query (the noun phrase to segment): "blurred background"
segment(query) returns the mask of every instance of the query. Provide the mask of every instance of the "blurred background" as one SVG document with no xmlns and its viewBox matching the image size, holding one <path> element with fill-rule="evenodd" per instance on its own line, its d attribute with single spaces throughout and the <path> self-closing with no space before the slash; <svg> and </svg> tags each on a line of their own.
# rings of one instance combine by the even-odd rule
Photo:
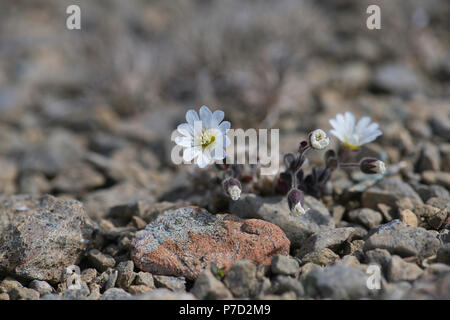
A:
<svg viewBox="0 0 450 320">
<path fill-rule="evenodd" d="M 328 120 L 340 112 L 351 111 L 358 116 L 368 115 L 379 123 L 384 133 L 371 148 L 393 163 L 403 160 L 413 163 L 424 143 L 432 144 L 444 158 L 438 170 L 449 171 L 450 94 L 450 2 L 445 0 L 402 1 L 298 0 L 112 0 L 108 1 L 44 0 L 2 0 L 0 12 L 0 194 L 52 194 L 82 199 L 91 215 L 101 216 L 113 205 L 141 198 L 164 199 L 185 182 L 186 166 L 176 167 L 170 162 L 170 151 L 174 144 L 170 139 L 171 132 L 182 122 L 186 111 L 204 104 L 214 110 L 220 107 L 234 128 L 280 128 L 281 152 L 292 152 L 309 131 L 319 127 L 329 131 Z M 81 30 L 67 30 L 66 25 L 66 8 L 73 3 L 81 7 Z M 381 30 L 370 30 L 366 28 L 367 6 L 377 4 L 381 9 Z"/>
</svg>

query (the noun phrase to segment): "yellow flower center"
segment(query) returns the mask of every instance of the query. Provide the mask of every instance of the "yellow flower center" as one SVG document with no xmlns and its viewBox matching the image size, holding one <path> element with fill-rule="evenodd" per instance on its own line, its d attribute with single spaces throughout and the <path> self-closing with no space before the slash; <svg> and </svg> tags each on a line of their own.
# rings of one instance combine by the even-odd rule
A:
<svg viewBox="0 0 450 320">
<path fill-rule="evenodd" d="M 357 149 L 359 146 L 360 145 L 351 145 L 346 142 L 342 143 L 344 144 L 344 146 L 351 150 Z"/>
<path fill-rule="evenodd" d="M 213 144 L 216 138 L 214 134 L 209 130 L 204 129 L 201 134 L 200 138 L 200 142 L 203 150 L 204 149 L 205 149 L 212 144 Z"/>
</svg>

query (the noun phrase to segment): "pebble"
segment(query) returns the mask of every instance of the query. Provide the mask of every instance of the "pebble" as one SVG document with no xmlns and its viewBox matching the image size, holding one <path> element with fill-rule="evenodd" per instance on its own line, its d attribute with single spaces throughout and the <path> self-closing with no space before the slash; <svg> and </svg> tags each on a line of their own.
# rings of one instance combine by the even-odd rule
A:
<svg viewBox="0 0 450 320">
<path fill-rule="evenodd" d="M 120 288 L 110 288 L 103 293 L 100 299 L 101 300 L 128 300 L 131 298 L 131 294 L 128 293 L 124 290 Z"/>
<path fill-rule="evenodd" d="M 401 199 L 406 197 L 410 199 L 413 203 L 417 203 L 419 204 L 424 203 L 420 197 L 413 189 L 410 185 L 404 182 L 398 177 L 386 177 L 383 179 L 379 180 L 379 182 L 372 187 L 363 192 L 361 200 L 362 200 L 362 206 L 366 208 L 377 209 L 378 204 L 382 203 L 388 206 L 397 208 L 396 202 Z"/>
<path fill-rule="evenodd" d="M 39 292 L 40 296 L 42 296 L 46 294 L 52 293 L 54 290 L 50 284 L 49 284 L 45 281 L 34 280 L 30 282 L 29 287 Z"/>
<path fill-rule="evenodd" d="M 135 278 L 136 275 L 133 270 L 134 270 L 134 265 L 133 261 L 129 260 L 128 261 L 124 261 L 119 263 L 116 268 L 118 272 L 117 285 L 121 288 L 125 289 L 129 287 L 133 282 Z"/>
<path fill-rule="evenodd" d="M 272 260 L 271 266 L 271 270 L 273 274 L 278 275 L 286 275 L 296 277 L 299 273 L 299 264 L 296 260 L 291 257 L 282 255 L 275 255 Z"/>
<path fill-rule="evenodd" d="M 421 268 L 414 263 L 409 263 L 404 261 L 400 256 L 394 255 L 390 261 L 387 268 L 387 276 L 388 280 L 392 282 L 405 281 L 412 281 L 418 278 L 423 272 Z"/>
<path fill-rule="evenodd" d="M 256 266 L 250 261 L 245 259 L 241 259 L 243 260 L 236 261 L 231 267 L 224 279 L 224 283 L 229 290 L 230 290 L 234 297 L 238 298 L 247 297 L 253 297 L 256 295 L 258 287 L 258 282 L 256 276 Z"/>
<path fill-rule="evenodd" d="M 177 277 L 167 276 L 157 275 L 153 275 L 154 282 L 156 287 L 159 288 L 166 288 L 173 291 L 181 291 L 185 290 L 186 285 L 186 281 L 184 277 Z"/>
<path fill-rule="evenodd" d="M 388 250 L 391 254 L 396 254 L 402 257 L 414 256 L 427 257 L 434 255 L 440 246 L 440 242 L 433 233 L 420 227 L 415 227 L 407 225 L 399 220 L 396 219 L 375 229 L 374 232 L 369 235 L 365 243 L 364 250 L 366 251 L 379 248 Z"/>
<path fill-rule="evenodd" d="M 307 296 L 315 298 L 346 299 L 355 299 L 367 297 L 369 293 L 366 282 L 367 282 L 367 275 L 362 271 L 354 267 L 339 265 L 332 265 L 324 268 L 310 271 L 306 277 L 304 283 L 305 291 Z"/>
<path fill-rule="evenodd" d="M 233 297 L 231 293 L 221 281 L 217 279 L 215 275 L 211 272 L 210 268 L 206 268 L 199 276 L 196 280 L 192 289 L 191 292 L 193 294 L 199 299 L 230 299 Z"/>
<path fill-rule="evenodd" d="M 103 272 L 107 270 L 108 268 L 112 268 L 114 267 L 116 263 L 114 258 L 108 255 L 103 253 L 96 249 L 91 249 L 88 253 L 87 258 L 88 260 L 98 271 Z"/>
<path fill-rule="evenodd" d="M 411 226 L 417 227 L 418 225 L 418 221 L 417 217 L 411 210 L 407 209 L 403 210 L 402 210 L 399 215 L 399 219 L 404 223 Z"/>
<path fill-rule="evenodd" d="M 367 208 L 362 208 L 360 209 L 353 210 L 348 213 L 348 214 L 350 221 L 361 224 L 362 225 L 369 229 L 372 229 L 378 226 L 379 226 L 383 219 L 383 216 L 377 211 Z"/>
</svg>

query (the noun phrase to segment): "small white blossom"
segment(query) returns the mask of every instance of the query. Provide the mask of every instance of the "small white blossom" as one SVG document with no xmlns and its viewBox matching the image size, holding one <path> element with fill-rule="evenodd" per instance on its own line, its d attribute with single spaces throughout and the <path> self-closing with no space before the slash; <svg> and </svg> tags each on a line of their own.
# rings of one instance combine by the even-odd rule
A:
<svg viewBox="0 0 450 320">
<path fill-rule="evenodd" d="M 378 123 L 371 123 L 371 117 L 363 117 L 355 124 L 355 116 L 350 112 L 346 112 L 345 115 L 338 114 L 335 119 L 332 119 L 329 121 L 334 130 L 330 130 L 330 134 L 336 136 L 344 145 L 350 149 L 355 149 L 362 145 L 373 141 L 383 133 L 378 129 L 379 127 Z"/>
<path fill-rule="evenodd" d="M 313 148 L 318 150 L 322 150 L 328 146 L 330 141 L 327 135 L 324 131 L 320 129 L 316 129 L 311 133 L 310 138 L 310 143 Z"/>
<path fill-rule="evenodd" d="M 302 206 L 300 202 L 298 203 L 292 208 L 291 212 L 294 214 L 301 215 L 305 214 L 306 211 L 305 210 Z"/>
<path fill-rule="evenodd" d="M 373 163 L 374 166 L 373 171 L 379 174 L 384 174 L 386 170 L 385 162 L 378 160 Z"/>
<path fill-rule="evenodd" d="M 228 188 L 228 193 L 233 201 L 237 201 L 240 197 L 241 193 L 241 189 L 238 186 L 234 185 Z"/>
<path fill-rule="evenodd" d="M 181 124 L 177 127 L 177 131 L 182 135 L 175 138 L 175 143 L 183 147 L 183 160 L 187 162 L 194 160 L 201 169 L 217 160 L 221 160 L 225 158 L 225 149 L 230 143 L 230 139 L 225 135 L 230 128 L 230 122 L 226 121 L 222 121 L 224 118 L 224 112 L 219 110 L 212 113 L 207 106 L 202 106 L 199 111 L 200 117 L 195 110 L 189 110 L 186 114 L 186 123 Z"/>
</svg>

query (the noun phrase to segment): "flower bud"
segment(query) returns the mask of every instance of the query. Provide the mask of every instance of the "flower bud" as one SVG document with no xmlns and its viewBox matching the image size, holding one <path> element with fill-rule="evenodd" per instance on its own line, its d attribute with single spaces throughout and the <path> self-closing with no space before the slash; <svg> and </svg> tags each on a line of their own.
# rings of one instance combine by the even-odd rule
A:
<svg viewBox="0 0 450 320">
<path fill-rule="evenodd" d="M 287 197 L 290 210 L 293 214 L 301 215 L 305 213 L 303 206 L 304 201 L 304 197 L 303 192 L 298 189 L 291 189 Z"/>
<path fill-rule="evenodd" d="M 239 199 L 242 191 L 241 183 L 236 179 L 232 178 L 229 178 L 223 181 L 223 187 L 226 193 L 230 196 L 233 201 L 235 201 Z"/>
<path fill-rule="evenodd" d="M 321 150 L 325 148 L 329 145 L 330 140 L 329 139 L 324 131 L 320 129 L 317 129 L 312 132 L 309 134 L 310 144 L 313 148 L 317 150 Z"/>
<path fill-rule="evenodd" d="M 360 163 L 360 168 L 363 173 L 370 174 L 382 174 L 385 172 L 386 168 L 385 163 L 382 161 L 376 159 L 370 158 L 365 158 L 367 159 L 363 159 Z"/>
</svg>

